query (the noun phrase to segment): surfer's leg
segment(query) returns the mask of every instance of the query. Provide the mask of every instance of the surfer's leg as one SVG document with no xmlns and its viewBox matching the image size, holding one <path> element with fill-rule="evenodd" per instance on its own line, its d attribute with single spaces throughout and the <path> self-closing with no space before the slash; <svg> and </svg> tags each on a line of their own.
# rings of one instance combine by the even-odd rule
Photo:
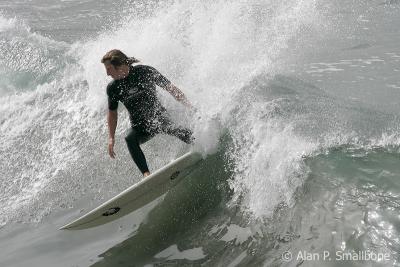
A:
<svg viewBox="0 0 400 267">
<path fill-rule="evenodd" d="M 170 121 L 168 117 L 163 117 L 160 119 L 161 125 L 161 132 L 166 133 L 166 134 L 178 137 L 179 139 L 188 144 L 192 144 L 194 140 L 193 133 L 190 129 L 175 125 L 172 121 Z"/>
<path fill-rule="evenodd" d="M 128 148 L 129 151 L 132 158 L 140 170 L 143 174 L 149 173 L 149 171 L 145 156 L 144 156 L 143 152 L 140 147 L 140 145 L 151 138 L 152 137 L 148 135 L 137 129 L 133 128 L 132 127 L 129 133 L 125 138 Z"/>
<path fill-rule="evenodd" d="M 166 133 L 170 135 L 178 137 L 179 139 L 188 144 L 189 144 L 193 143 L 194 139 L 192 131 L 189 129 L 178 126 L 174 126 L 176 127 L 167 128 L 165 132 Z"/>
</svg>

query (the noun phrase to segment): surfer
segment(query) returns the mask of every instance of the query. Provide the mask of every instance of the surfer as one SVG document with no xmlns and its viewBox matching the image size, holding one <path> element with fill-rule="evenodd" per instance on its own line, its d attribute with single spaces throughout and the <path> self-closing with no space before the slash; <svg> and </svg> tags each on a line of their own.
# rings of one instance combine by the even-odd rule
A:
<svg viewBox="0 0 400 267">
<path fill-rule="evenodd" d="M 108 151 L 111 158 L 115 158 L 114 148 L 118 114 L 117 111 L 119 101 L 128 109 L 131 126 L 129 133 L 125 138 L 129 152 L 134 161 L 144 176 L 148 176 L 150 174 L 146 159 L 139 145 L 147 141 L 159 133 L 163 133 L 175 136 L 186 143 L 190 144 L 194 140 L 191 130 L 186 128 L 175 125 L 170 119 L 166 110 L 162 105 L 157 97 L 156 89 L 156 85 L 166 90 L 178 101 L 192 109 L 192 106 L 181 90 L 174 85 L 165 77 L 153 67 L 145 65 L 131 65 L 140 61 L 135 58 L 126 56 L 121 50 L 113 49 L 105 54 L 101 61 L 104 65 L 108 76 L 110 76 L 114 79 L 107 85 L 108 105 L 108 113 L 107 118 L 109 134 Z"/>
</svg>

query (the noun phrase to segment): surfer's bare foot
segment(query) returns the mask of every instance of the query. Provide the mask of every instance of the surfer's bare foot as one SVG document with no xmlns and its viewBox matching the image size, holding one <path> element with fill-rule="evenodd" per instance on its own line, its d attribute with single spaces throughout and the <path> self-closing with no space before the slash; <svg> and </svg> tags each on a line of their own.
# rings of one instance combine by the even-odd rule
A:
<svg viewBox="0 0 400 267">
<path fill-rule="evenodd" d="M 144 175 L 144 177 L 146 177 L 150 175 L 150 172 L 146 172 L 142 175 Z"/>
</svg>

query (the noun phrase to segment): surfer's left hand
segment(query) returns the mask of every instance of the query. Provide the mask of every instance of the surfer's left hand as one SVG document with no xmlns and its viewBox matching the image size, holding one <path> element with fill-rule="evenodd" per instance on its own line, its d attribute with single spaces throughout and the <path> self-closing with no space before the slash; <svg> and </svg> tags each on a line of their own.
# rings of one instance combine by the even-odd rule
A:
<svg viewBox="0 0 400 267">
<path fill-rule="evenodd" d="M 114 148 L 115 140 L 113 139 L 109 139 L 108 148 L 108 152 L 111 158 L 115 159 L 116 153 L 115 155 Z"/>
</svg>

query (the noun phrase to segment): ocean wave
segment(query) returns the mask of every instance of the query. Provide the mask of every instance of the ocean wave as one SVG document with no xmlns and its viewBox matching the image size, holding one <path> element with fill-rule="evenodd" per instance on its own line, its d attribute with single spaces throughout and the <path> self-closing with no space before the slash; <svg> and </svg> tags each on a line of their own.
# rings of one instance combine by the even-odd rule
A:
<svg viewBox="0 0 400 267">
<path fill-rule="evenodd" d="M 29 90 L 33 90 L 39 85 L 53 80 L 60 69 L 64 68 L 67 62 L 63 56 L 67 47 L 65 43 L 55 41 L 34 32 L 30 28 L 25 22 L 16 18 L 7 18 L 0 16 L 0 34 L 1 38 L 0 45 L 0 51 L 1 55 L 0 62 L 1 66 L 0 71 L 0 93 L 2 96 Z"/>
</svg>

